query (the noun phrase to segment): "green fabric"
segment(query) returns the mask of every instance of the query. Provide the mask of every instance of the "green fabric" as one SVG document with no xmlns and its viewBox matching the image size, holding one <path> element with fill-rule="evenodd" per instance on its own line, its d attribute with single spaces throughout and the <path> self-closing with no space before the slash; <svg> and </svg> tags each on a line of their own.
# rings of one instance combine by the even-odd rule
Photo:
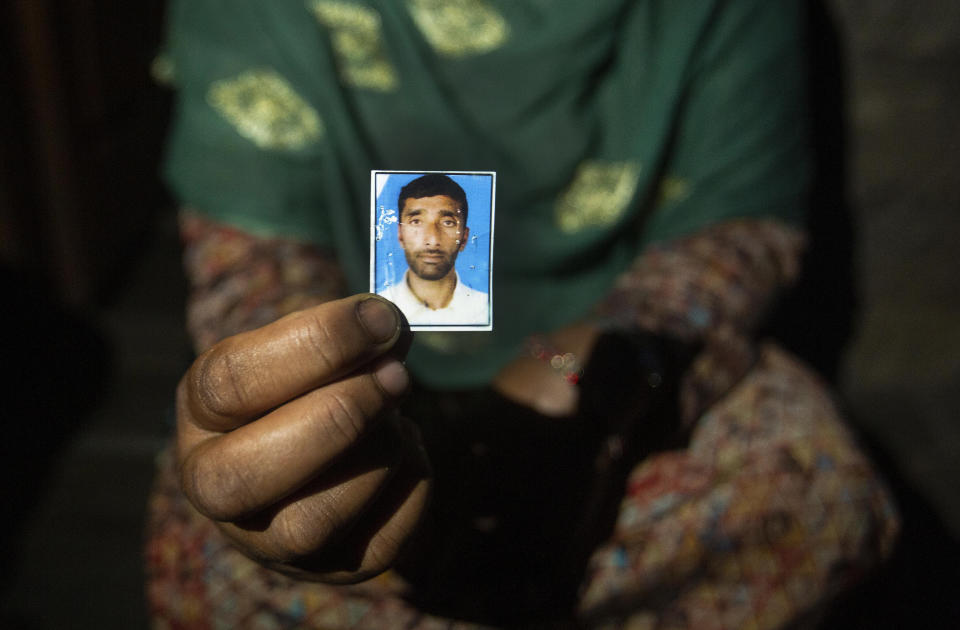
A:
<svg viewBox="0 0 960 630">
<path fill-rule="evenodd" d="M 165 174 L 177 195 L 196 210 L 259 234 L 295 237 L 335 250 L 354 293 L 367 290 L 369 268 L 369 174 L 372 169 L 421 170 L 496 170 L 498 177 L 493 293 L 494 332 L 419 334 L 408 363 L 420 379 L 435 387 L 455 388 L 481 385 L 518 352 L 529 333 L 554 329 L 583 317 L 644 247 L 734 217 L 773 217 L 800 221 L 806 181 L 805 116 L 797 0 L 494 0 L 353 2 L 346 0 L 175 0 L 170 21 L 169 53 L 175 67 L 178 99 Z M 281 95 L 281 103 L 250 100 L 238 86 Z M 248 103 L 238 116 L 231 99 Z M 443 17 L 463 18 L 444 25 Z"/>
</svg>

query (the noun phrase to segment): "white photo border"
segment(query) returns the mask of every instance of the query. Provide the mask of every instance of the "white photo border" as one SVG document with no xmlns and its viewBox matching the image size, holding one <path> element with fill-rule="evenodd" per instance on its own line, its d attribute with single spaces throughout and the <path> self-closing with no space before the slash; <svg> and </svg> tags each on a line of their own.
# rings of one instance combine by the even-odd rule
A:
<svg viewBox="0 0 960 630">
<path fill-rule="evenodd" d="M 487 276 L 487 322 L 482 324 L 409 324 L 412 331 L 493 331 L 493 301 L 494 293 L 493 278 L 496 194 L 496 171 L 490 171 L 372 170 L 370 177 L 371 200 L 370 205 L 370 254 L 369 291 L 377 294 L 377 235 L 379 223 L 377 211 L 377 176 L 382 175 L 414 175 L 419 176 L 433 174 L 475 176 L 490 177 L 489 234 Z M 470 205 L 470 215 L 473 215 L 474 207 Z"/>
</svg>

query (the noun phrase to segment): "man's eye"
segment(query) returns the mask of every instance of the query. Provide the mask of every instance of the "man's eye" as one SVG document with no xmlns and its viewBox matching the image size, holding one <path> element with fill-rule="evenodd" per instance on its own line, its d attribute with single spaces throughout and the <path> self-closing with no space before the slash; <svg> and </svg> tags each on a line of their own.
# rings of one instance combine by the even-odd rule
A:
<svg viewBox="0 0 960 630">
<path fill-rule="evenodd" d="M 448 219 L 443 221 L 443 223 L 442 223 L 444 227 L 454 227 L 457 225 L 456 221 L 451 219 Z"/>
<path fill-rule="evenodd" d="M 419 225 L 420 221 L 419 219 L 411 219 L 406 222 L 410 225 Z"/>
</svg>

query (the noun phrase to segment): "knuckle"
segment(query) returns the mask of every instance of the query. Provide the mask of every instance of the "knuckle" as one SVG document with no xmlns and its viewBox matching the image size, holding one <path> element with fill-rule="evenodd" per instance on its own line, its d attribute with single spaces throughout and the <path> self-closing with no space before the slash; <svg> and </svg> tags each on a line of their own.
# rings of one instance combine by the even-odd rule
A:
<svg viewBox="0 0 960 630">
<path fill-rule="evenodd" d="M 278 560 L 282 562 L 293 562 L 300 558 L 310 555 L 321 545 L 323 540 L 314 527 L 308 527 L 305 523 L 288 518 L 281 518 L 277 524 L 275 536 L 275 542 L 277 549 Z"/>
<path fill-rule="evenodd" d="M 217 501 L 213 499 L 209 484 L 205 476 L 201 472 L 195 457 L 189 457 L 182 463 L 179 473 L 180 486 L 184 494 L 199 512 L 218 521 L 214 516 Z"/>
<path fill-rule="evenodd" d="M 367 553 L 364 559 L 364 568 L 371 571 L 381 572 L 392 566 L 398 557 L 404 541 L 396 537 L 389 532 L 381 531 L 376 536 L 367 549 Z"/>
<path fill-rule="evenodd" d="M 288 506 L 277 515 L 272 525 L 274 539 L 278 554 L 284 562 L 294 562 L 299 559 L 322 552 L 325 545 L 343 525 L 344 519 L 335 506 L 333 500 L 326 497 L 313 496 L 305 502 L 296 502 Z"/>
<path fill-rule="evenodd" d="M 205 415 L 216 417 L 229 417 L 237 415 L 244 409 L 249 396 L 242 384 L 245 371 L 239 363 L 235 354 L 219 345 L 200 356 L 195 363 L 191 378 L 188 384 L 191 402 Z"/>
<path fill-rule="evenodd" d="M 322 416 L 325 421 L 322 425 L 330 440 L 336 443 L 351 444 L 357 441 L 364 434 L 367 423 L 367 415 L 355 398 L 338 392 L 333 392 L 325 398 L 325 402 L 322 412 Z"/>
<path fill-rule="evenodd" d="M 245 477 L 231 466 L 224 466 L 217 463 L 211 463 L 209 459 L 194 456 L 187 459 L 181 469 L 180 482 L 184 493 L 198 511 L 215 521 L 228 522 L 238 519 L 249 511 L 250 490 Z"/>
<path fill-rule="evenodd" d="M 300 336 L 302 341 L 311 351 L 315 357 L 321 364 L 323 370 L 328 373 L 338 372 L 348 361 L 347 353 L 343 345 L 343 335 L 336 332 L 325 318 L 313 312 L 308 312 L 303 314 L 306 320 L 300 330 Z"/>
</svg>

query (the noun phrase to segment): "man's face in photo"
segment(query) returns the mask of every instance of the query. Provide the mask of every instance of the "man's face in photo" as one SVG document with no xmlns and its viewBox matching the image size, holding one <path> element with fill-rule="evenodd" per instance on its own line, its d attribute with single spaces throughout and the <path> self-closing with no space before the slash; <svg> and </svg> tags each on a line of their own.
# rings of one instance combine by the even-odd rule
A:
<svg viewBox="0 0 960 630">
<path fill-rule="evenodd" d="M 428 280 L 440 280 L 453 270 L 457 255 L 464 249 L 469 230 L 464 224 L 459 206 L 453 199 L 444 195 L 406 199 L 401 212 L 398 234 L 410 270 L 419 277 Z"/>
</svg>

